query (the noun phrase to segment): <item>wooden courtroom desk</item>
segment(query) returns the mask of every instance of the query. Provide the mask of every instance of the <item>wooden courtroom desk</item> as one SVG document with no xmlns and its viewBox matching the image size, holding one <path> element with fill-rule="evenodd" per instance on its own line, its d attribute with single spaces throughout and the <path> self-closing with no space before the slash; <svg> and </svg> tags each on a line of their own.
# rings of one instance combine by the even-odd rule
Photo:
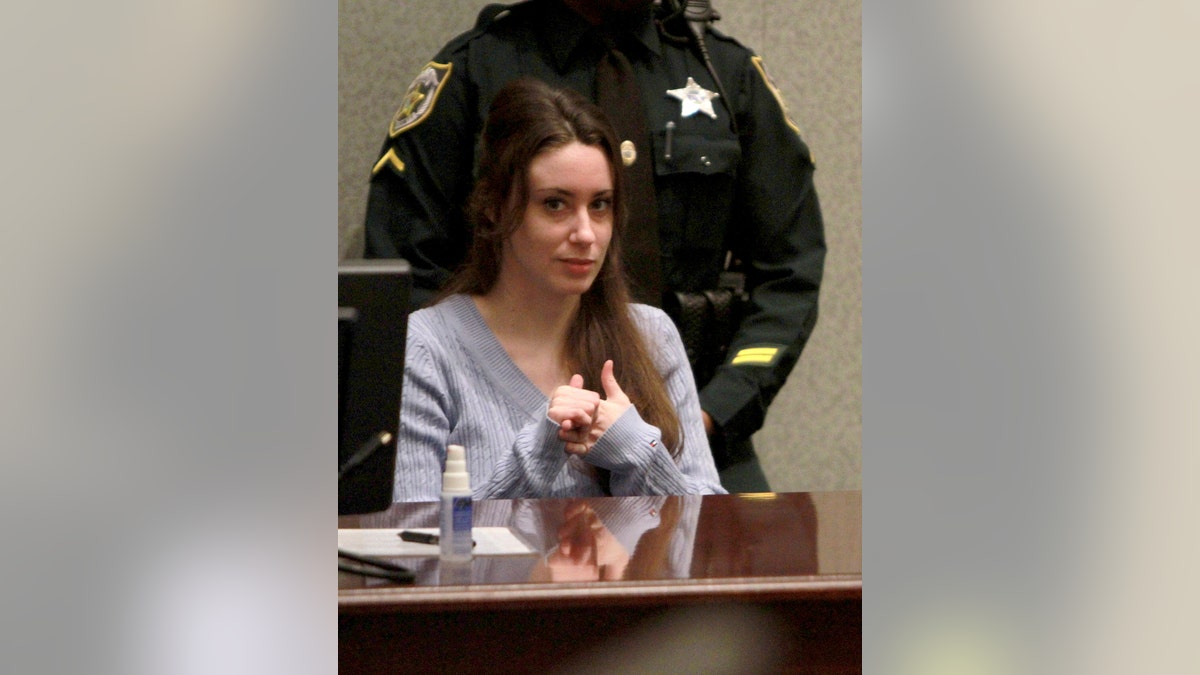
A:
<svg viewBox="0 0 1200 675">
<path fill-rule="evenodd" d="M 393 558 L 417 572 L 417 583 L 409 586 L 339 572 L 339 671 L 346 673 L 447 672 L 555 672 L 674 671 L 847 673 L 861 671 L 861 491 L 817 493 L 772 493 L 687 497 L 485 501 L 475 503 L 475 526 L 508 526 L 539 554 L 515 557 L 477 557 L 465 567 L 440 566 L 437 558 Z M 384 513 L 339 517 L 339 528 L 437 527 L 437 504 L 396 504 Z"/>
</svg>

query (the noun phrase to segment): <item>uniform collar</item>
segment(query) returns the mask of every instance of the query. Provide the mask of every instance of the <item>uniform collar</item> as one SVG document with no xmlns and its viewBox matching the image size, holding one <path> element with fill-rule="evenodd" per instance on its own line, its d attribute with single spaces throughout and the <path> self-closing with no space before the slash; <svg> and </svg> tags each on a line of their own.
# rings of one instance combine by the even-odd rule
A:
<svg viewBox="0 0 1200 675">
<path fill-rule="evenodd" d="M 555 61 L 554 65 L 559 72 L 565 72 L 573 55 L 578 51 L 597 49 L 596 29 L 559 0 L 546 0 L 530 3 L 534 18 L 541 26 L 543 35 Z M 652 19 L 653 6 L 649 6 L 628 23 L 628 35 L 649 53 L 661 54 L 661 41 Z M 639 56 L 629 53 L 631 59 Z"/>
</svg>

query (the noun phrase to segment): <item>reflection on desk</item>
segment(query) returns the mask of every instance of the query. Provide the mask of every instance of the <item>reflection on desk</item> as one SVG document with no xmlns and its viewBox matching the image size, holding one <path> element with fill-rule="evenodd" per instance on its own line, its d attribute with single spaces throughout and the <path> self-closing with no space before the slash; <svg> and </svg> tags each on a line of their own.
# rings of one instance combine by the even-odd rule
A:
<svg viewBox="0 0 1200 675">
<path fill-rule="evenodd" d="M 349 672 L 397 672 L 471 669 L 497 673 L 560 667 L 586 657 L 593 666 L 603 660 L 608 650 L 596 651 L 606 639 L 634 639 L 629 627 L 655 625 L 679 612 L 714 611 L 710 621 L 692 617 L 683 624 L 699 631 L 747 612 L 753 617 L 740 645 L 756 662 L 736 661 L 738 672 L 790 670 L 801 672 L 857 672 L 860 663 L 861 627 L 861 492 L 834 492 L 546 500 L 530 499 L 476 502 L 475 527 L 508 527 L 538 554 L 524 557 L 477 557 L 469 563 L 450 567 L 433 558 L 392 558 L 418 574 L 414 587 L 339 573 L 339 664 Z M 437 526 L 438 503 L 401 503 L 382 513 L 339 517 L 339 528 L 412 528 Z M 704 638 L 713 649 L 741 628 L 728 626 Z M 404 652 L 429 654 L 431 658 L 416 665 L 403 657 Z M 684 656 L 694 665 L 696 634 Z M 626 669 L 629 661 L 611 664 Z"/>
</svg>

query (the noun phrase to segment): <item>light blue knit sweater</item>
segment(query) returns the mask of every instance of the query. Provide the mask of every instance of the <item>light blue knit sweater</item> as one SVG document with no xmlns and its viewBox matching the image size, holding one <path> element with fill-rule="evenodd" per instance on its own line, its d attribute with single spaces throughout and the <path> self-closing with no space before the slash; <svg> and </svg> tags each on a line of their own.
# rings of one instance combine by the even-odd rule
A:
<svg viewBox="0 0 1200 675">
<path fill-rule="evenodd" d="M 448 443 L 464 445 L 475 499 L 593 496 L 603 495 L 590 464 L 611 471 L 610 489 L 614 495 L 691 494 L 723 493 L 703 426 L 699 400 L 683 344 L 673 324 L 663 311 L 644 305 L 629 306 L 636 324 L 642 331 L 679 416 L 683 432 L 683 451 L 677 464 L 662 444 L 660 430 L 644 421 L 632 406 L 605 433 L 583 459 L 567 455 L 557 435 L 558 425 L 547 418 L 548 398 L 524 375 L 497 340 L 468 296 L 460 295 L 409 315 L 394 493 L 396 501 L 437 501 Z"/>
</svg>

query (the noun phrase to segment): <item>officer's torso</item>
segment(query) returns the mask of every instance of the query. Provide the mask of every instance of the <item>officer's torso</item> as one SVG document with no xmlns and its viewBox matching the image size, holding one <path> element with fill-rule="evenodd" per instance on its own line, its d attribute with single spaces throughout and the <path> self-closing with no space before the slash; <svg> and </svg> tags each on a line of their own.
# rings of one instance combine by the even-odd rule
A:
<svg viewBox="0 0 1200 675">
<path fill-rule="evenodd" d="M 714 287 L 728 249 L 738 247 L 736 221 L 736 179 L 742 148 L 731 126 L 728 108 L 719 100 L 712 101 L 716 120 L 701 112 L 682 117 L 682 101 L 667 94 L 667 90 L 683 88 L 689 77 L 708 92 L 719 89 L 702 63 L 688 48 L 661 41 L 661 55 L 646 51 L 629 55 L 638 81 L 651 137 L 665 283 L 675 290 L 696 291 Z M 515 11 L 498 20 L 468 44 L 468 76 L 479 122 L 486 118 L 487 110 L 496 92 L 508 81 L 520 75 L 537 77 L 554 86 L 573 89 L 594 101 L 595 66 L 600 54 L 590 43 L 579 45 L 560 72 L 526 12 Z M 711 39 L 709 49 L 734 109 L 738 111 L 739 62 L 747 58 L 744 47 Z"/>
</svg>

